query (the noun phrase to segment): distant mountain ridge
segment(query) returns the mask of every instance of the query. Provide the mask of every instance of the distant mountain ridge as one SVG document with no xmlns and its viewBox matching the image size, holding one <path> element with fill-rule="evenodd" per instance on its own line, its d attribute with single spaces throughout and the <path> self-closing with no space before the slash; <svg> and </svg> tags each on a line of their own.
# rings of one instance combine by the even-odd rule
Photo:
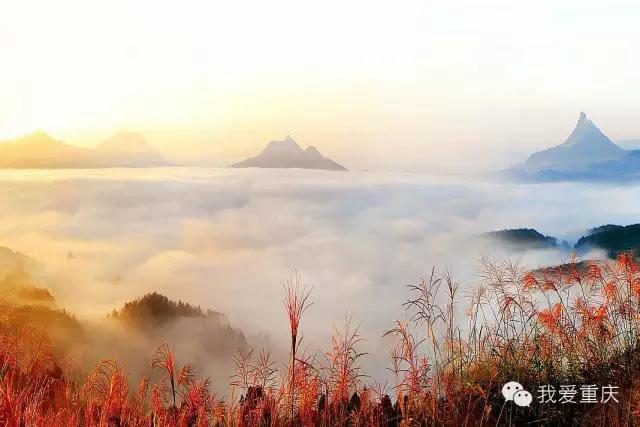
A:
<svg viewBox="0 0 640 427">
<path fill-rule="evenodd" d="M 484 237 L 508 246 L 516 250 L 540 249 L 553 248 L 558 247 L 557 239 L 550 236 L 546 236 L 534 229 L 530 228 L 520 228 L 518 229 L 507 229 L 488 232 L 484 234 Z"/>
<path fill-rule="evenodd" d="M 584 254 L 593 249 L 599 249 L 604 250 L 609 258 L 614 258 L 622 252 L 631 252 L 635 257 L 640 257 L 640 224 L 621 225 L 605 224 L 591 229 L 584 235 L 578 239 L 573 248 L 565 241 L 559 244 L 555 237 L 545 235 L 532 228 L 506 229 L 484 233 L 482 236 L 488 239 L 488 243 L 495 242 L 512 250 L 523 251 L 536 249 L 559 248 L 567 250 L 572 249 L 579 254 Z"/>
<path fill-rule="evenodd" d="M 110 316 L 126 323 L 140 327 L 149 327 L 162 324 L 176 319 L 180 317 L 205 318 L 209 317 L 220 323 L 228 323 L 226 316 L 219 312 L 208 309 L 204 310 L 199 307 L 181 301 L 175 302 L 163 295 L 153 292 L 135 300 L 127 302 L 118 310 L 114 309 Z"/>
<path fill-rule="evenodd" d="M 562 144 L 531 154 L 526 161 L 507 170 L 508 174 L 515 177 L 540 181 L 571 180 L 611 180 L 640 178 L 640 150 L 626 150 L 616 144 L 610 139 L 589 119 L 585 113 L 581 112 L 574 130 Z"/>
<path fill-rule="evenodd" d="M 167 166 L 173 165 L 157 151 L 147 143 L 142 134 L 128 132 L 120 130 L 94 149 L 74 146 L 59 140 L 54 139 L 43 131 L 38 131 L 34 133 L 8 141 L 0 142 L 0 168 L 9 169 L 46 169 L 98 168 L 119 167 L 144 167 Z"/>
<path fill-rule="evenodd" d="M 194 342 L 198 343 L 197 347 L 203 350 L 201 356 L 228 359 L 239 349 L 244 350 L 248 347 L 246 335 L 239 329 L 231 326 L 226 315 L 217 311 L 206 309 L 180 301 L 176 302 L 163 295 L 153 292 L 126 303 L 120 309 L 114 309 L 107 318 L 128 327 L 132 331 L 142 334 L 153 342 L 167 342 L 167 337 L 172 336 L 174 340 L 180 340 L 176 333 L 180 333 L 183 343 Z"/>
<path fill-rule="evenodd" d="M 589 234 L 580 238 L 575 246 L 577 251 L 583 252 L 591 248 L 599 248 L 607 251 L 607 255 L 612 258 L 616 256 L 621 252 L 630 251 L 636 256 L 640 256 L 640 224 L 633 224 L 625 226 L 608 224 L 590 230 Z"/>
<path fill-rule="evenodd" d="M 309 146 L 304 150 L 289 136 L 283 140 L 276 140 L 270 141 L 264 150 L 258 155 L 239 162 L 232 165 L 232 167 L 237 168 L 259 167 L 260 168 L 292 168 L 313 169 L 345 171 L 346 168 L 332 160 L 323 156 L 315 146 Z"/>
</svg>

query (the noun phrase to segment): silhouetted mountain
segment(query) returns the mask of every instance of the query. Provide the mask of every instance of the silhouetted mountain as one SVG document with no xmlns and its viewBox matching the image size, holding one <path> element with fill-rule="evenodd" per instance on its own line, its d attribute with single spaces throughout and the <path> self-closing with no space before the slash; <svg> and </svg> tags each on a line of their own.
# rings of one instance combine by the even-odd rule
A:
<svg viewBox="0 0 640 427">
<path fill-rule="evenodd" d="M 172 164 L 156 150 L 150 146 L 141 133 L 137 132 L 129 132 L 120 130 L 96 147 L 96 151 L 102 161 L 111 165 L 129 167 L 168 166 Z"/>
<path fill-rule="evenodd" d="M 226 317 L 221 313 L 210 310 L 203 311 L 199 306 L 193 306 L 187 303 L 181 301 L 175 302 L 160 294 L 154 292 L 132 301 L 125 303 L 121 309 L 112 311 L 112 317 L 138 327 L 156 326 L 169 321 L 174 320 L 179 317 L 197 317 L 202 318 L 209 317 L 221 321 L 226 321 Z"/>
<path fill-rule="evenodd" d="M 59 168 L 92 167 L 96 166 L 96 159 L 91 150 L 70 145 L 54 139 L 42 131 L 37 132 L 10 141 L 0 142 L 0 168 Z"/>
<path fill-rule="evenodd" d="M 167 166 L 171 164 L 155 150 L 147 144 L 141 134 L 135 133 L 118 132 L 95 149 L 77 147 L 52 138 L 43 131 L 40 131 L 9 141 L 0 142 L 0 168 L 11 169 L 52 169 L 85 168 L 127 167 L 158 166 Z"/>
<path fill-rule="evenodd" d="M 583 171 L 590 165 L 599 162 L 618 159 L 624 155 L 624 151 L 603 134 L 587 117 L 585 113 L 581 112 L 575 128 L 565 142 L 555 147 L 532 154 L 525 163 L 524 167 L 527 172 L 538 172 L 546 170 L 557 170 L 566 172 Z"/>
<path fill-rule="evenodd" d="M 310 146 L 304 151 L 289 135 L 285 140 L 279 141 L 275 140 L 270 142 L 264 150 L 258 155 L 232 165 L 232 167 L 241 168 L 251 167 L 270 168 L 298 168 L 309 169 L 340 170 L 344 172 L 345 168 L 332 160 L 323 156 L 315 147 Z"/>
<path fill-rule="evenodd" d="M 640 256 L 640 224 L 634 224 L 625 226 L 609 224 L 592 228 L 586 235 L 581 237 L 573 247 L 581 255 L 592 249 L 601 249 L 606 251 L 608 257 L 615 258 L 619 253 L 630 251 L 636 256 Z M 510 229 L 488 232 L 483 235 L 489 242 L 493 241 L 507 246 L 512 250 L 519 250 L 540 249 L 562 247 L 568 250 L 570 247 L 567 242 L 558 243 L 556 238 L 543 235 L 534 229 L 523 228 L 519 229 Z"/>
<path fill-rule="evenodd" d="M 546 236 L 538 232 L 537 230 L 528 228 L 522 228 L 518 229 L 510 229 L 488 232 L 484 236 L 491 240 L 497 241 L 502 244 L 507 245 L 517 250 L 537 249 L 554 248 L 558 246 L 556 238 L 550 236 Z"/>
<path fill-rule="evenodd" d="M 607 251 L 607 255 L 613 258 L 622 252 L 629 251 L 633 252 L 635 256 L 640 256 L 640 224 L 634 224 L 626 226 L 614 225 L 609 224 L 592 229 L 588 235 L 581 237 L 575 245 L 575 249 L 581 253 L 591 248 L 598 248 Z"/>
<path fill-rule="evenodd" d="M 160 294 L 155 292 L 126 303 L 118 310 L 114 310 L 109 317 L 122 322 L 133 330 L 140 333 L 157 342 L 166 341 L 170 336 L 174 342 L 178 335 L 187 333 L 190 340 L 194 340 L 205 349 L 209 354 L 219 356 L 230 356 L 237 348 L 245 348 L 247 344 L 246 338 L 240 330 L 230 326 L 227 317 L 222 313 L 211 310 L 204 310 L 199 307 L 181 301 L 175 302 Z"/>
<path fill-rule="evenodd" d="M 533 154 L 522 164 L 515 166 L 507 171 L 512 176 L 524 179 L 531 179 L 540 181 L 575 180 L 608 180 L 631 179 L 640 177 L 640 151 L 628 151 L 615 144 L 588 119 L 585 113 L 581 112 L 575 128 L 565 142 L 559 145 Z"/>
</svg>

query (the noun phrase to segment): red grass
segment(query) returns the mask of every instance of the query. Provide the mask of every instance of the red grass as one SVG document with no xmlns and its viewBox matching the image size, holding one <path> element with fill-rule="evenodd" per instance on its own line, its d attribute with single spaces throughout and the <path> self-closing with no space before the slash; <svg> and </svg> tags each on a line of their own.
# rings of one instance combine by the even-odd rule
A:
<svg viewBox="0 0 640 427">
<path fill-rule="evenodd" d="M 10 305 L 0 306 L 0 425 L 168 426 L 247 425 L 431 425 L 460 426 L 538 423 L 568 423 L 599 425 L 631 425 L 640 414 L 640 333 L 638 327 L 640 308 L 640 265 L 629 255 L 621 255 L 615 262 L 579 264 L 576 259 L 556 268 L 527 272 L 514 263 L 483 261 L 479 286 L 470 293 L 464 326 L 458 322 L 457 285 L 449 273 L 430 275 L 429 279 L 410 287 L 412 296 L 405 305 L 406 313 L 386 335 L 394 339 L 391 355 L 391 369 L 397 379 L 392 389 L 376 384 L 368 385 L 359 363 L 366 355 L 358 350 L 363 339 L 348 317 L 342 330 L 335 327 L 329 350 L 320 358 L 300 355 L 302 315 L 310 305 L 309 290 L 300 284 L 300 276 L 285 285 L 284 307 L 289 318 L 291 357 L 278 382 L 278 370 L 267 351 L 239 353 L 233 358 L 237 369 L 230 382 L 242 395 L 223 401 L 215 397 L 209 379 L 198 379 L 189 365 L 179 366 L 172 348 L 164 343 L 155 352 L 151 367 L 161 375 L 152 385 L 146 377 L 132 390 L 125 369 L 114 361 L 102 361 L 81 381 L 77 381 L 72 369 L 53 354 L 48 337 L 24 326 Z M 537 384 L 610 384 L 620 386 L 620 403 L 568 407 L 536 404 L 526 410 L 504 404 L 499 389 L 506 380 L 517 380 L 534 391 Z"/>
<path fill-rule="evenodd" d="M 310 305 L 309 296 L 310 298 L 310 290 L 307 290 L 306 286 L 301 286 L 300 279 L 300 275 L 296 274 L 295 282 L 289 281 L 285 284 L 285 297 L 283 303 L 288 316 L 291 340 L 290 349 L 291 354 L 290 365 L 288 370 L 290 379 L 289 384 L 289 399 L 291 422 L 293 425 L 295 416 L 296 392 L 297 385 L 296 380 L 297 367 L 296 364 L 298 361 L 296 355 L 300 342 L 298 334 L 302 315 Z"/>
</svg>

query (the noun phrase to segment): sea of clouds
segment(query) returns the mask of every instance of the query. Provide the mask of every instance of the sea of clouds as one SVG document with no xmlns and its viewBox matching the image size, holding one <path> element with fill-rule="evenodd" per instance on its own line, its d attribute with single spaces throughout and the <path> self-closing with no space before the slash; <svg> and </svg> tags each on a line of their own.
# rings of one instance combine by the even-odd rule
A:
<svg viewBox="0 0 640 427">
<path fill-rule="evenodd" d="M 377 375 L 388 360 L 388 342 L 380 337 L 402 314 L 402 302 L 409 296 L 406 287 L 429 275 L 432 267 L 451 269 L 460 284 L 462 298 L 477 280 L 478 260 L 482 255 L 517 258 L 530 267 L 559 263 L 568 257 L 567 250 L 555 249 L 511 254 L 476 237 L 487 231 L 528 226 L 572 243 L 590 227 L 608 223 L 630 224 L 638 221 L 640 186 L 566 183 L 544 184 L 515 184 L 475 177 L 292 170 L 253 170 L 169 168 L 56 171 L 5 171 L 0 173 L 0 244 L 39 259 L 46 271 L 38 280 L 52 291 L 60 304 L 82 319 L 101 318 L 126 301 L 152 291 L 226 313 L 232 325 L 242 329 L 254 343 L 271 346 L 276 353 L 286 351 L 288 327 L 282 304 L 283 283 L 298 273 L 312 290 L 313 306 L 306 312 L 302 323 L 304 347 L 328 349 L 333 325 L 340 327 L 348 315 L 361 327 L 366 368 Z"/>
</svg>

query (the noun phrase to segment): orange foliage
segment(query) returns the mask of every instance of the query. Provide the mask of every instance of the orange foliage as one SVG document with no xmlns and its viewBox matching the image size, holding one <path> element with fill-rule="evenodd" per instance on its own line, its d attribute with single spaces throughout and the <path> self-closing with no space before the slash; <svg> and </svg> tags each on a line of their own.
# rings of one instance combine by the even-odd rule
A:
<svg viewBox="0 0 640 427">
<path fill-rule="evenodd" d="M 309 355 L 299 352 L 303 313 L 310 305 L 308 289 L 300 285 L 299 277 L 286 285 L 284 304 L 289 322 L 291 352 L 289 362 L 279 371 L 267 351 L 238 353 L 234 359 L 236 370 L 231 382 L 235 392 L 226 401 L 215 395 L 209 378 L 198 378 L 189 364 L 179 364 L 172 347 L 165 343 L 156 349 L 151 365 L 156 383 L 145 377 L 133 388 L 124 367 L 111 360 L 101 361 L 83 380 L 73 375 L 74 370 L 53 353 L 50 339 L 30 327 L 22 326 L 11 306 L 0 305 L 0 425 L 15 426 L 73 425 L 94 426 L 319 426 L 342 425 L 373 426 L 427 425 L 458 426 L 569 422 L 561 413 L 535 404 L 523 412 L 503 403 L 499 389 L 505 381 L 515 379 L 531 388 L 538 384 L 601 382 L 619 385 L 625 405 L 592 405 L 588 411 L 576 406 L 571 421 L 577 424 L 631 425 L 640 411 L 640 374 L 634 366 L 640 365 L 640 337 L 635 320 L 640 309 L 640 264 L 628 255 L 620 255 L 615 262 L 570 264 L 552 269 L 529 272 L 512 263 L 485 263 L 479 290 L 472 292 L 464 329 L 457 325 L 456 295 L 457 285 L 447 273 L 411 287 L 412 294 L 404 320 L 398 320 L 386 336 L 392 340 L 391 369 L 397 380 L 391 386 L 371 384 L 361 370 L 361 336 L 348 317 L 343 329 L 335 329 L 328 351 Z"/>
<path fill-rule="evenodd" d="M 560 303 L 556 303 L 551 307 L 547 309 L 541 310 L 538 314 L 538 319 L 543 326 L 553 333 L 559 333 L 561 330 L 560 322 L 562 314 L 563 307 Z"/>
</svg>

